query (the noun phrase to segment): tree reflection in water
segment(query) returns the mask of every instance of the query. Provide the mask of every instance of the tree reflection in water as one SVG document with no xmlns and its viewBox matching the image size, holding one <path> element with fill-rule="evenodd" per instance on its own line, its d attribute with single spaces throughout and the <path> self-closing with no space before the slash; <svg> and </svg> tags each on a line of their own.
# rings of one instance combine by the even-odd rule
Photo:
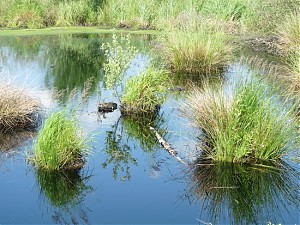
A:
<svg viewBox="0 0 300 225">
<path fill-rule="evenodd" d="M 40 192 L 41 200 L 45 201 L 55 208 L 54 214 L 52 217 L 53 222 L 59 224 L 70 224 L 68 221 L 71 220 L 71 224 L 78 224 L 81 223 L 88 224 L 87 210 L 80 208 L 78 213 L 73 212 L 74 208 L 78 206 L 84 201 L 85 196 L 89 193 L 93 191 L 92 187 L 87 185 L 88 180 L 90 179 L 91 175 L 85 174 L 79 170 L 53 171 L 45 171 L 38 169 L 35 172 L 37 182 L 40 188 Z M 58 211 L 62 210 L 63 212 Z"/>
<path fill-rule="evenodd" d="M 300 200 L 298 195 L 299 187 L 297 180 L 297 173 L 293 168 L 282 162 L 280 166 L 276 165 L 260 166 L 254 166 L 224 163 L 217 163 L 211 164 L 208 162 L 199 161 L 198 164 L 193 171 L 190 177 L 190 185 L 187 196 L 191 201 L 196 202 L 201 199 L 203 203 L 201 211 L 199 220 L 208 221 L 214 224 L 224 223 L 239 224 L 259 224 L 263 223 L 267 224 L 268 220 L 274 223 L 280 223 L 284 222 L 283 214 L 286 217 L 282 211 L 288 213 L 290 209 L 294 207 L 298 212 Z"/>
<path fill-rule="evenodd" d="M 107 131 L 106 136 L 106 144 L 104 150 L 107 156 L 106 160 L 102 165 L 105 169 L 108 165 L 112 165 L 113 175 L 114 179 L 119 179 L 123 181 L 127 181 L 131 179 L 130 170 L 131 165 L 137 166 L 138 164 L 137 159 L 132 156 L 132 149 L 140 149 L 146 153 L 150 155 L 151 161 L 151 173 L 155 174 L 160 170 L 159 165 L 155 160 L 155 156 L 154 156 L 156 149 L 160 146 L 156 139 L 155 135 L 150 131 L 149 126 L 153 126 L 159 130 L 162 128 L 164 121 L 163 116 L 155 114 L 156 115 L 144 115 L 141 117 L 135 117 L 121 116 L 116 123 L 112 127 L 112 131 Z"/>
</svg>

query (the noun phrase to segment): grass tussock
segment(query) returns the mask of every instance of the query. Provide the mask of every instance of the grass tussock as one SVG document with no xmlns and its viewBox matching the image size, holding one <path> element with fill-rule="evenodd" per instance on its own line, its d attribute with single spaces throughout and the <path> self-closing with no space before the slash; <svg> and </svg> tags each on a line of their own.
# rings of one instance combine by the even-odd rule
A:
<svg viewBox="0 0 300 225">
<path fill-rule="evenodd" d="M 293 90 L 300 98 L 300 44 L 298 52 L 294 53 L 291 54 L 288 61 L 288 69 L 290 76 L 290 82 Z"/>
<path fill-rule="evenodd" d="M 78 168 L 82 167 L 83 163 L 83 157 L 87 152 L 87 140 L 83 136 L 77 124 L 76 124 L 74 116 L 70 116 L 65 109 L 54 113 L 46 120 L 44 126 L 38 134 L 37 138 L 33 146 L 33 155 L 30 159 L 37 167 L 42 169 L 51 171 L 58 170 L 67 169 Z"/>
<path fill-rule="evenodd" d="M 121 100 L 123 111 L 126 114 L 130 113 L 137 114 L 152 112 L 156 111 L 165 99 L 166 95 L 166 90 L 168 83 L 168 76 L 166 72 L 162 70 L 155 69 L 154 67 L 149 67 L 148 69 L 137 76 L 129 78 L 126 82 L 123 95 Z"/>
<path fill-rule="evenodd" d="M 286 17 L 284 22 L 278 26 L 277 27 L 277 35 L 281 45 L 280 47 L 283 48 L 284 51 L 289 52 L 299 52 L 300 50 L 300 12 L 294 12 Z"/>
<path fill-rule="evenodd" d="M 217 28 L 211 25 L 205 26 L 207 25 L 196 26 L 192 24 L 194 31 L 189 30 L 190 26 L 179 28 L 166 32 L 161 42 L 163 47 L 162 54 L 163 59 L 168 68 L 175 72 L 184 72 L 196 74 L 214 74 L 223 70 L 230 61 L 232 57 L 232 48 L 228 43 L 228 38 L 226 34 Z"/>
<path fill-rule="evenodd" d="M 195 88 L 189 95 L 184 103 L 182 104 L 184 115 L 190 119 L 195 125 L 203 130 L 204 152 L 204 156 L 216 161 L 237 162 L 255 162 L 258 160 L 273 160 L 280 159 L 288 150 L 292 148 L 297 138 L 297 125 L 292 116 L 294 112 L 286 106 L 281 105 L 278 101 L 275 105 L 274 97 L 270 96 L 271 91 L 266 89 L 261 81 L 249 81 L 236 88 L 233 94 L 219 90 L 215 90 L 209 87 L 202 89 Z"/>
<path fill-rule="evenodd" d="M 35 127 L 37 122 L 37 115 L 40 111 L 40 105 L 37 99 L 31 97 L 29 93 L 23 88 L 16 87 L 10 82 L 6 82 L 1 79 L 0 90 L 0 133 L 5 133 L 14 131 L 19 130 L 31 128 Z"/>
</svg>

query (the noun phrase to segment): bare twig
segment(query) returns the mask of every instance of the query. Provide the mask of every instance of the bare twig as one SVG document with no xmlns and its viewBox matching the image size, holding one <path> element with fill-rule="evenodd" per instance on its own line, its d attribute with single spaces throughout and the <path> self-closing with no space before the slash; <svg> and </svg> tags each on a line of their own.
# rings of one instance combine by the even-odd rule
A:
<svg viewBox="0 0 300 225">
<path fill-rule="evenodd" d="M 188 165 L 188 164 L 179 157 L 177 152 L 172 148 L 170 144 L 163 139 L 160 135 L 154 128 L 150 126 L 150 129 L 155 135 L 158 140 L 158 141 L 167 152 L 174 157 L 180 162 L 183 164 Z"/>
</svg>

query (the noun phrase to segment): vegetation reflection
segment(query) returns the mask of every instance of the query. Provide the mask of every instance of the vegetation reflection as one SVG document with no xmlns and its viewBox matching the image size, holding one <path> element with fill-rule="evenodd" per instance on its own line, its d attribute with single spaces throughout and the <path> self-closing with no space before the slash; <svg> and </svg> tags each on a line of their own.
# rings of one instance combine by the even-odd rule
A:
<svg viewBox="0 0 300 225">
<path fill-rule="evenodd" d="M 164 119 L 162 115 L 152 115 L 140 118 L 125 116 L 120 117 L 116 124 L 112 125 L 112 130 L 106 132 L 106 141 L 105 152 L 107 155 L 106 161 L 102 163 L 102 167 L 106 168 L 110 163 L 112 166 L 113 175 L 114 179 L 119 179 L 125 181 L 131 179 L 130 170 L 131 165 L 137 166 L 138 164 L 137 159 L 133 156 L 132 149 L 141 149 L 145 152 L 152 155 L 159 146 L 159 144 L 156 139 L 156 138 L 149 128 L 150 125 L 157 129 L 161 129 L 164 123 Z M 156 167 L 158 163 L 154 163 Z"/>
<path fill-rule="evenodd" d="M 87 185 L 88 180 L 90 179 L 91 175 L 80 172 L 80 170 L 75 170 L 53 171 L 48 171 L 37 169 L 35 174 L 38 183 L 40 187 L 40 191 L 41 195 L 45 197 L 51 205 L 59 208 L 68 209 L 68 207 L 74 206 L 78 204 L 83 201 L 87 193 L 93 191 L 92 187 Z"/>
<path fill-rule="evenodd" d="M 190 193 L 188 194 L 195 202 L 199 199 L 204 199 L 204 203 L 201 210 L 201 215 L 209 215 L 209 218 L 200 218 L 213 224 L 223 223 L 225 218 L 228 216 L 226 223 L 237 224 L 250 224 L 267 223 L 267 221 L 276 221 L 275 215 L 281 217 L 281 220 L 276 222 L 282 222 L 284 211 L 288 214 L 288 209 L 295 208 L 299 208 L 300 199 L 298 194 L 299 186 L 297 179 L 296 171 L 292 168 L 282 162 L 281 166 L 274 167 L 274 165 L 264 166 L 254 166 L 226 163 L 222 163 L 210 164 L 210 162 L 200 160 L 195 164 L 197 165 L 192 173 L 190 183 Z M 202 213 L 204 211 L 208 211 L 208 214 Z"/>
</svg>

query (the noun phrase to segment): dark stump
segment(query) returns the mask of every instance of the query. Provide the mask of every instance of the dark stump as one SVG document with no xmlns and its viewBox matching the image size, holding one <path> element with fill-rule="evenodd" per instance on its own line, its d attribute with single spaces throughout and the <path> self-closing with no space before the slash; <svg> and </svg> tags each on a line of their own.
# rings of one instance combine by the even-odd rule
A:
<svg viewBox="0 0 300 225">
<path fill-rule="evenodd" d="M 103 113 L 112 112 L 116 109 L 117 109 L 117 104 L 112 102 L 101 102 L 103 103 L 99 103 L 98 107 L 98 111 Z"/>
</svg>

